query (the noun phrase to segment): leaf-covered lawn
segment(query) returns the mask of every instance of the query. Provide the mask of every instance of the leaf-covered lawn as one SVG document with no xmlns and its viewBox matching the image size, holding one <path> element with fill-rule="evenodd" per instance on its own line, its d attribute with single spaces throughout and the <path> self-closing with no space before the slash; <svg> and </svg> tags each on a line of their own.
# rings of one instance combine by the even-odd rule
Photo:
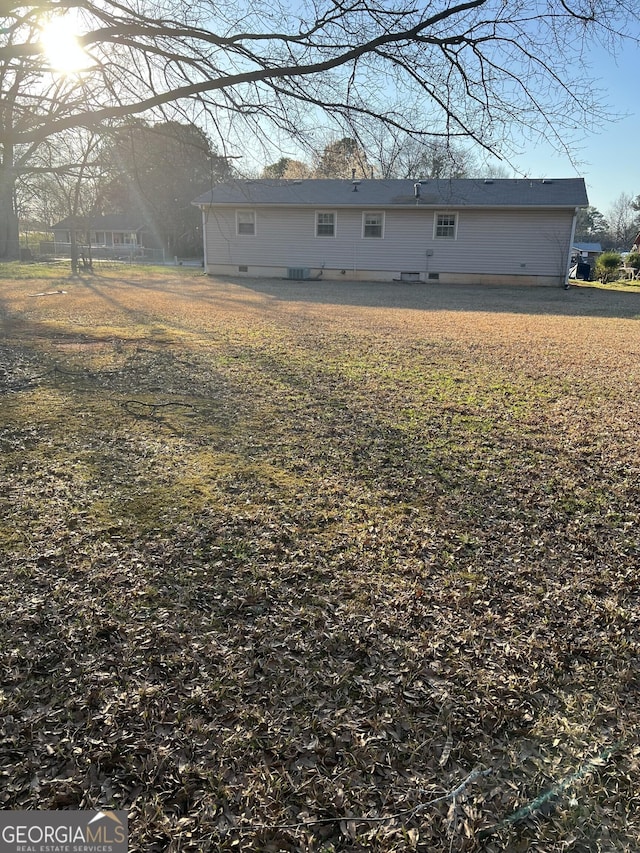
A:
<svg viewBox="0 0 640 853">
<path fill-rule="evenodd" d="M 258 282 L 231 283 L 188 272 L 123 270 L 72 279 L 59 270 L 33 280 L 18 276 L 0 282 L 0 410 L 0 609 L 0 809 L 113 807 L 129 810 L 130 851 L 576 851 L 640 849 L 639 766 L 640 294 L 587 288 L 526 290 L 378 284 Z"/>
</svg>

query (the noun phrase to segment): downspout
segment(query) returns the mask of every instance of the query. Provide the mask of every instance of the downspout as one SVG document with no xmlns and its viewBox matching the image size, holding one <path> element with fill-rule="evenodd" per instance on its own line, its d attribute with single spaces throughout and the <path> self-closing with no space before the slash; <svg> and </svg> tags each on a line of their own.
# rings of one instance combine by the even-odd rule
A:
<svg viewBox="0 0 640 853">
<path fill-rule="evenodd" d="M 571 267 L 571 263 L 572 249 L 575 236 L 577 221 L 577 216 L 580 209 L 576 207 L 574 211 L 570 237 L 566 267 L 563 284 L 564 289 L 569 289 L 569 275 Z"/>
</svg>

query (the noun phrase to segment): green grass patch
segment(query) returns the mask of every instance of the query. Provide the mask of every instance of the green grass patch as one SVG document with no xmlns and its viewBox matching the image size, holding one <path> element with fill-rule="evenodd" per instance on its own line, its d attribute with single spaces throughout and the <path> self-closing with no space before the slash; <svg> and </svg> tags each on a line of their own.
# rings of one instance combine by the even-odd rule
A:
<svg viewBox="0 0 640 853">
<path fill-rule="evenodd" d="M 66 261 L 54 261 L 28 263 L 16 262 L 0 262 L 0 277 L 4 280 L 25 280 L 46 281 L 57 283 L 71 278 L 70 262 Z"/>
</svg>

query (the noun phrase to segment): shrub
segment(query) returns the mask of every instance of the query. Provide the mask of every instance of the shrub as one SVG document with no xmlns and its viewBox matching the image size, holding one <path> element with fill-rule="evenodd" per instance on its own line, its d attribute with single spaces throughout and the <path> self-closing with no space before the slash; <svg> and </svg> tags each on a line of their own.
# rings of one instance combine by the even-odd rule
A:
<svg viewBox="0 0 640 853">
<path fill-rule="evenodd" d="M 596 274 L 599 280 L 603 283 L 608 283 L 618 278 L 618 270 L 622 263 L 622 258 L 620 254 L 616 252 L 609 251 L 604 253 L 599 256 L 596 262 Z"/>
<path fill-rule="evenodd" d="M 632 268 L 637 271 L 640 270 L 640 253 L 636 252 L 631 252 L 628 256 L 626 260 L 626 265 Z"/>
</svg>

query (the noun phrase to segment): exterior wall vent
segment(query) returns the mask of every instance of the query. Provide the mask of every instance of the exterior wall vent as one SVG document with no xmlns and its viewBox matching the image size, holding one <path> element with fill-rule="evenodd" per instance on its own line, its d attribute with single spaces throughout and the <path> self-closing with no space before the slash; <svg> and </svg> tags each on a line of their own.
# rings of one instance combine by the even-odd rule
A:
<svg viewBox="0 0 640 853">
<path fill-rule="evenodd" d="M 240 272 L 248 272 L 248 266 L 246 265 L 239 265 L 238 270 Z"/>
<path fill-rule="evenodd" d="M 428 273 L 428 279 L 431 280 L 439 280 L 439 276 L 440 277 L 438 272 L 432 272 Z"/>
<path fill-rule="evenodd" d="M 307 280 L 310 276 L 310 268 L 305 268 L 298 267 L 294 268 L 287 268 L 287 279 L 292 280 Z"/>
<path fill-rule="evenodd" d="M 420 273 L 411 271 L 405 271 L 400 273 L 400 281 L 420 281 Z"/>
</svg>

